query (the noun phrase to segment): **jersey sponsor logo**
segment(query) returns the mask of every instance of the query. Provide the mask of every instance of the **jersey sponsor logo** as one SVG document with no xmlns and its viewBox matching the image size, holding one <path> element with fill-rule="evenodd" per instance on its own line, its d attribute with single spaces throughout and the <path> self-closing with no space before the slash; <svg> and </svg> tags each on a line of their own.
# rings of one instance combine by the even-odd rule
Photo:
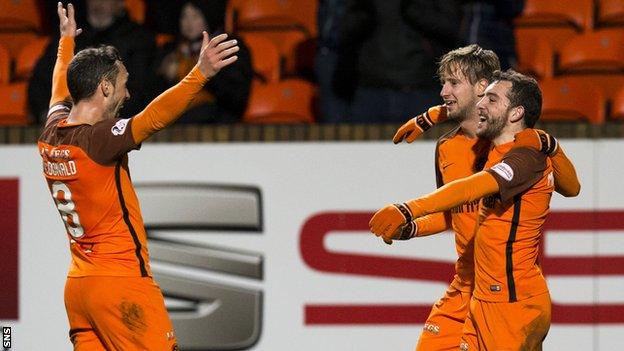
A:
<svg viewBox="0 0 624 351">
<path fill-rule="evenodd" d="M 436 325 L 429 323 L 425 323 L 423 330 L 427 331 L 433 334 L 438 335 L 440 332 L 440 327 L 437 325 Z"/>
<path fill-rule="evenodd" d="M 501 286 L 499 285 L 490 285 L 490 291 L 495 292 L 501 292 L 502 290 Z"/>
<path fill-rule="evenodd" d="M 503 162 L 502 162 L 493 166 L 491 169 L 499 175 L 504 179 L 508 181 L 510 181 L 513 179 L 514 173 L 513 169 L 508 165 Z"/>
<path fill-rule="evenodd" d="M 123 135 L 125 132 L 129 119 L 122 119 L 118 121 L 117 121 L 113 127 L 111 129 L 112 134 L 116 136 Z"/>
</svg>

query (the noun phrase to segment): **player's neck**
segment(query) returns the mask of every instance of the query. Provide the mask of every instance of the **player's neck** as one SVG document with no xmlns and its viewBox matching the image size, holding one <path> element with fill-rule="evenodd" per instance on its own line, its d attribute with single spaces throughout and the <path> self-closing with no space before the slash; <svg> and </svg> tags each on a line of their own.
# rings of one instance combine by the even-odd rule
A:
<svg viewBox="0 0 624 351">
<path fill-rule="evenodd" d="M 67 119 L 67 123 L 72 124 L 87 124 L 92 125 L 106 118 L 106 112 L 104 108 L 88 101 L 81 101 L 72 107 L 71 111 Z"/>
<path fill-rule="evenodd" d="M 476 135 L 477 127 L 479 122 L 479 118 L 476 110 L 476 108 L 474 112 L 473 110 L 467 118 L 466 118 L 461 122 L 460 123 L 460 127 L 463 134 L 467 137 L 472 139 L 477 137 Z"/>
<path fill-rule="evenodd" d="M 498 136 L 493 139 L 492 138 L 492 143 L 496 146 L 502 145 L 511 142 L 515 140 L 515 135 L 523 129 L 518 126 L 519 125 L 512 124 L 514 125 L 507 125 L 501 132 Z"/>
</svg>

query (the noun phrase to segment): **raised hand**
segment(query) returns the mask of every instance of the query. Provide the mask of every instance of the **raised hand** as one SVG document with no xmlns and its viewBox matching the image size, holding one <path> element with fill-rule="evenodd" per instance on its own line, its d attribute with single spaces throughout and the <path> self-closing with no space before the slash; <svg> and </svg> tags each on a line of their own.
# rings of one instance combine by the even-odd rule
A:
<svg viewBox="0 0 624 351">
<path fill-rule="evenodd" d="M 78 28 L 75 19 L 75 11 L 74 7 L 70 2 L 67 6 L 67 9 L 64 8 L 61 2 L 58 2 L 57 7 L 57 13 L 59 17 L 60 29 L 60 35 L 63 37 L 75 37 L 79 35 L 83 30 Z"/>
<path fill-rule="evenodd" d="M 205 30 L 203 33 L 203 42 L 197 65 L 202 74 L 209 79 L 216 75 L 220 70 L 236 61 L 238 57 L 234 54 L 239 51 L 236 40 L 232 40 L 226 41 L 227 37 L 227 34 L 221 34 L 211 39 L 210 40 L 208 34 Z"/>
</svg>

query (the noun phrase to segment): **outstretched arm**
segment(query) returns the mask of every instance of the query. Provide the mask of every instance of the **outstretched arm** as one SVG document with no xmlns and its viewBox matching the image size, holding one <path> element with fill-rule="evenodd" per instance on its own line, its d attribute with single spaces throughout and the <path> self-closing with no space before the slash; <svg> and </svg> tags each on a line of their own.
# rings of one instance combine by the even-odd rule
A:
<svg viewBox="0 0 624 351">
<path fill-rule="evenodd" d="M 399 204 L 393 204 L 387 205 L 375 213 L 369 223 L 370 230 L 377 236 L 381 236 L 386 243 L 390 243 L 393 239 L 397 239 L 397 228 L 417 218 L 431 213 L 447 211 L 454 207 L 491 195 L 497 194 L 502 202 L 510 201 L 514 196 L 528 189 L 543 177 L 547 167 L 545 154 L 531 148 L 518 148 L 507 153 L 499 163 L 486 170 L 477 173 L 471 176 L 448 183 L 437 190 L 425 196 Z"/>
<path fill-rule="evenodd" d="M 77 28 L 75 20 L 75 11 L 74 7 L 71 3 L 67 5 L 66 10 L 60 1 L 57 5 L 57 13 L 59 17 L 60 25 L 60 38 L 56 62 L 54 67 L 53 74 L 52 93 L 49 106 L 68 99 L 70 96 L 67 83 L 67 71 L 69 64 L 73 58 L 75 45 L 74 38 L 81 33 L 82 30 Z"/>
<path fill-rule="evenodd" d="M 163 129 L 178 119 L 207 81 L 214 76 L 224 67 L 229 65 L 237 60 L 235 53 L 239 50 L 236 39 L 227 41 L 227 34 L 221 34 L 210 40 L 208 34 L 204 32 L 203 42 L 197 65 L 177 84 L 160 95 L 141 112 L 132 118 L 131 128 L 134 141 L 138 144 L 145 140 L 158 131 Z"/>
</svg>

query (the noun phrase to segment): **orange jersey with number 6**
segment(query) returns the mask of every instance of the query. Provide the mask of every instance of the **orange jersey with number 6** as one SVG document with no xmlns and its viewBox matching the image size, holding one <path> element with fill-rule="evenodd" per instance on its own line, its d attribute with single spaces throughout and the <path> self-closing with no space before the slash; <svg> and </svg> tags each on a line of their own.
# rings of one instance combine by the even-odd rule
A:
<svg viewBox="0 0 624 351">
<path fill-rule="evenodd" d="M 130 180 L 127 152 L 138 147 L 132 136 L 131 129 L 132 119 L 113 119 L 101 121 L 93 125 L 85 124 L 67 124 L 66 119 L 70 110 L 70 104 L 60 103 L 52 106 L 48 116 L 48 121 L 38 141 L 38 148 L 43 161 L 43 171 L 53 199 L 66 227 L 72 258 L 68 276 L 72 277 L 91 276 L 151 276 L 146 241 L 146 235 L 137 197 Z"/>
</svg>

